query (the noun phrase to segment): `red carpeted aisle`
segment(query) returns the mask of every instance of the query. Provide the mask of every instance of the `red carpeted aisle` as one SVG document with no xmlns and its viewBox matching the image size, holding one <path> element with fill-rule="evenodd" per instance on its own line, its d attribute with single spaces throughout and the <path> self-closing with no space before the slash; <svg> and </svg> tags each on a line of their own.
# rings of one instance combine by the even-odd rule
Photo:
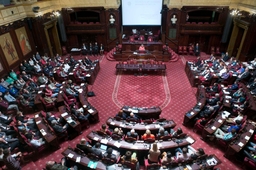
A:
<svg viewBox="0 0 256 170">
<path fill-rule="evenodd" d="M 197 89 L 191 87 L 184 71 L 184 64 L 185 58 L 181 59 L 176 62 L 168 62 L 167 65 L 166 77 L 159 76 L 159 77 L 144 76 L 138 77 L 132 75 L 125 77 L 122 76 L 119 84 L 117 84 L 117 77 L 115 73 L 115 64 L 118 62 L 109 61 L 104 57 L 100 63 L 101 69 L 93 86 L 89 86 L 89 90 L 95 91 L 93 92 L 97 95 L 88 99 L 91 104 L 96 107 L 99 112 L 100 118 L 100 123 L 93 125 L 87 130 L 83 131 L 83 134 L 70 141 L 61 142 L 61 149 L 55 151 L 51 151 L 43 153 L 40 160 L 28 163 L 23 169 L 28 170 L 41 170 L 45 165 L 45 161 L 52 160 L 59 161 L 62 157 L 61 153 L 67 146 L 75 147 L 81 138 L 86 136 L 90 131 L 98 129 L 106 121 L 108 117 L 114 116 L 119 110 L 121 105 L 150 106 L 160 104 L 163 110 L 161 116 L 169 119 L 173 119 L 177 124 L 177 127 L 182 127 L 184 131 L 194 137 L 196 141 L 193 145 L 194 148 L 202 147 L 206 152 L 208 154 L 215 154 L 222 160 L 222 164 L 217 166 L 224 170 L 229 170 L 241 169 L 238 165 L 234 165 L 234 161 L 232 162 L 223 157 L 223 151 L 221 151 L 212 144 L 212 146 L 200 140 L 200 136 L 196 134 L 190 129 L 187 128 L 182 125 L 183 117 L 184 113 L 194 106 L 196 102 L 195 93 Z M 189 56 L 189 60 L 195 57 Z M 91 59 L 97 59 L 92 57 L 91 57 Z"/>
</svg>

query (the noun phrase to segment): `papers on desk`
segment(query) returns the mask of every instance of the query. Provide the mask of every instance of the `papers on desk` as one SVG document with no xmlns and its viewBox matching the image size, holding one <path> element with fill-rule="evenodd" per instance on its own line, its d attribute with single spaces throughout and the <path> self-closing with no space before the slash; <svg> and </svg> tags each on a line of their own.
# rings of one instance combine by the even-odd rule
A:
<svg viewBox="0 0 256 170">
<path fill-rule="evenodd" d="M 93 140 L 98 141 L 100 139 L 98 137 L 94 137 Z"/>
<path fill-rule="evenodd" d="M 40 120 L 35 123 L 37 124 L 41 123 L 41 120 Z"/>
<path fill-rule="evenodd" d="M 97 165 L 98 162 L 91 161 L 88 163 L 88 167 L 94 169 L 96 169 Z"/>
<path fill-rule="evenodd" d="M 38 94 L 41 94 L 42 92 L 43 91 L 38 91 Z"/>
<path fill-rule="evenodd" d="M 117 155 L 118 153 L 115 149 L 114 151 L 113 149 L 112 154 Z"/>
<path fill-rule="evenodd" d="M 222 88 L 225 87 L 223 84 L 221 86 Z"/>
<path fill-rule="evenodd" d="M 226 103 L 229 103 L 229 100 L 225 100 Z"/>
<path fill-rule="evenodd" d="M 249 141 L 248 140 L 251 138 L 249 136 L 245 136 L 245 140 Z"/>
<path fill-rule="evenodd" d="M 120 127 L 125 127 L 125 124 L 121 123 L 123 124 L 120 124 Z"/>
<path fill-rule="evenodd" d="M 40 85 L 41 88 L 44 88 L 46 86 L 44 85 Z"/>
<path fill-rule="evenodd" d="M 44 129 L 41 129 L 40 131 L 43 136 L 45 136 L 47 134 Z"/>
<path fill-rule="evenodd" d="M 241 142 L 240 142 L 237 144 L 241 147 L 243 147 L 245 145 Z"/>
<path fill-rule="evenodd" d="M 115 146 L 118 148 L 122 145 L 118 142 L 115 142 L 114 145 Z"/>
<path fill-rule="evenodd" d="M 195 78 L 198 78 L 198 76 L 195 76 Z"/>
<path fill-rule="evenodd" d="M 90 74 L 86 74 L 86 77 L 90 77 L 91 75 Z"/>
<path fill-rule="evenodd" d="M 35 118 L 38 118 L 40 116 L 37 114 L 36 113 Z"/>
<path fill-rule="evenodd" d="M 147 126 L 144 127 L 147 129 L 149 129 L 151 127 L 147 125 Z"/>
<path fill-rule="evenodd" d="M 115 122 L 110 122 L 111 125 L 115 125 Z"/>
<path fill-rule="evenodd" d="M 191 144 L 193 144 L 195 142 L 194 139 L 190 138 L 192 137 L 187 137 L 186 140 L 188 142 Z"/>
<path fill-rule="evenodd" d="M 224 121 L 221 119 L 219 119 L 218 122 L 221 123 Z"/>
<path fill-rule="evenodd" d="M 88 105 L 83 105 L 84 108 L 88 107 L 86 106 Z"/>
<path fill-rule="evenodd" d="M 91 67 L 91 69 L 94 69 L 94 67 Z"/>
<path fill-rule="evenodd" d="M 230 92 L 228 92 L 224 90 L 223 89 L 223 93 L 226 94 L 230 94 Z"/>
<path fill-rule="evenodd" d="M 212 166 L 217 165 L 217 160 L 215 158 L 211 158 L 206 160 L 209 165 Z"/>
<path fill-rule="evenodd" d="M 227 95 L 226 97 L 225 95 L 225 98 L 230 99 L 233 97 Z"/>
<path fill-rule="evenodd" d="M 199 101 L 198 106 L 201 106 L 201 102 L 200 103 Z"/>
<path fill-rule="evenodd" d="M 252 135 L 254 132 L 254 130 L 250 129 L 249 131 Z"/>
<path fill-rule="evenodd" d="M 88 111 L 90 114 L 94 112 L 94 110 L 93 109 L 89 109 Z"/>
<path fill-rule="evenodd" d="M 78 89 L 77 91 L 80 93 L 84 92 L 83 91 L 83 89 Z"/>
<path fill-rule="evenodd" d="M 235 107 L 239 107 L 239 105 L 238 104 L 234 104 Z"/>
<path fill-rule="evenodd" d="M 211 127 L 212 130 L 216 130 L 216 127 L 214 126 Z"/>
<path fill-rule="evenodd" d="M 134 145 L 130 148 L 134 149 L 138 149 L 139 148 L 135 145 Z"/>
<path fill-rule="evenodd" d="M 161 148 L 162 146 L 162 144 L 161 143 L 157 143 L 158 148 Z"/>
<path fill-rule="evenodd" d="M 70 74 L 69 72 L 69 75 L 73 75 L 72 71 Z"/>
<path fill-rule="evenodd" d="M 101 143 L 106 144 L 108 143 L 108 140 L 107 139 L 103 139 L 102 138 Z"/>
<path fill-rule="evenodd" d="M 81 161 L 81 157 L 79 156 L 76 158 L 76 162 L 80 163 L 79 162 Z"/>
<path fill-rule="evenodd" d="M 69 153 L 68 156 L 69 158 L 73 158 L 74 155 L 71 153 Z"/>
<path fill-rule="evenodd" d="M 155 128 L 160 128 L 160 125 L 159 124 L 155 124 Z"/>
<path fill-rule="evenodd" d="M 60 115 L 63 117 L 64 117 L 68 115 L 68 113 L 66 112 Z"/>
<path fill-rule="evenodd" d="M 80 86 L 84 86 L 84 82 L 83 84 L 82 82 Z"/>
<path fill-rule="evenodd" d="M 192 167 L 190 165 L 186 165 L 186 167 L 188 170 L 192 170 Z"/>
<path fill-rule="evenodd" d="M 194 115 L 194 112 L 190 112 L 191 115 Z"/>
</svg>

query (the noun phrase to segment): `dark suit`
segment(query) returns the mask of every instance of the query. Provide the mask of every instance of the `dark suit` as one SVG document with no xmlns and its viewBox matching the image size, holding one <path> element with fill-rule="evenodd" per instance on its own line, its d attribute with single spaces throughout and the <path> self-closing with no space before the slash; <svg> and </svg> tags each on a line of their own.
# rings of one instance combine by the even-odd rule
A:
<svg viewBox="0 0 256 170">
<path fill-rule="evenodd" d="M 106 153 L 104 154 L 104 158 L 108 158 L 115 161 L 116 163 L 117 160 L 116 156 L 114 154 L 110 154 Z"/>
<path fill-rule="evenodd" d="M 199 56 L 200 54 L 200 47 L 196 45 L 194 48 L 194 52 L 196 56 Z"/>
<path fill-rule="evenodd" d="M 246 71 L 240 75 L 242 76 L 238 78 L 237 77 L 237 81 L 241 81 L 241 80 L 245 79 L 250 76 L 250 73 L 247 71 Z"/>
<path fill-rule="evenodd" d="M 129 137 L 136 138 L 137 140 L 138 134 L 136 133 L 131 134 L 131 132 L 127 132 L 127 137 Z"/>
<path fill-rule="evenodd" d="M 99 157 L 99 159 L 102 159 L 102 151 L 100 149 L 96 148 L 92 148 L 92 153 L 93 153 Z"/>
<path fill-rule="evenodd" d="M 93 151 L 92 152 L 92 148 L 93 147 L 89 146 L 89 144 L 83 144 L 85 145 L 79 144 L 77 144 L 76 147 L 82 150 L 82 152 L 83 150 L 85 154 L 92 153 Z"/>
<path fill-rule="evenodd" d="M 57 124 L 53 125 L 52 128 L 53 128 L 55 132 L 60 133 L 64 133 L 62 132 L 66 131 L 66 128 L 64 128 L 61 126 Z"/>
</svg>

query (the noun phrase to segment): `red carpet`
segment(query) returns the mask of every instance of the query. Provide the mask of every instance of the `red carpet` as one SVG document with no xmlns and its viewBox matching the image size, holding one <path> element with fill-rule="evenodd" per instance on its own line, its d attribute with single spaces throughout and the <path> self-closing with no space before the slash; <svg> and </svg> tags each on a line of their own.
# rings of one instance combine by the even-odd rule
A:
<svg viewBox="0 0 256 170">
<path fill-rule="evenodd" d="M 221 159 L 222 163 L 218 167 L 224 170 L 237 170 L 242 169 L 241 165 L 235 165 L 235 160 L 232 162 L 223 157 L 223 153 L 220 149 L 216 148 L 214 144 L 210 145 L 201 140 L 199 135 L 195 134 L 191 129 L 182 126 L 183 117 L 185 112 L 195 105 L 196 101 L 195 95 L 196 89 L 191 87 L 184 71 L 184 65 L 183 60 L 179 60 L 176 62 L 170 62 L 166 63 L 168 68 L 166 74 L 166 85 L 168 82 L 168 88 L 163 91 L 163 82 L 161 76 L 158 76 L 156 84 L 155 82 L 144 84 L 143 81 L 147 82 L 152 81 L 149 76 L 135 77 L 131 75 L 132 79 L 137 79 L 136 82 L 141 87 L 137 88 L 132 87 L 133 83 L 128 82 L 122 75 L 119 90 L 117 93 L 117 99 L 120 103 L 120 105 L 125 104 L 133 105 L 150 106 L 160 104 L 164 107 L 161 116 L 168 119 L 172 119 L 177 123 L 177 127 L 181 126 L 184 131 L 196 139 L 196 141 L 193 145 L 194 148 L 202 147 L 207 154 L 216 154 Z M 62 156 L 61 153 L 67 146 L 74 147 L 78 143 L 81 138 L 86 136 L 90 131 L 98 129 L 106 121 L 108 117 L 113 116 L 119 111 L 120 107 L 116 105 L 112 98 L 114 92 L 116 80 L 115 69 L 115 64 L 118 62 L 109 62 L 106 57 L 100 62 L 101 69 L 93 86 L 89 86 L 89 90 L 93 90 L 96 96 L 88 99 L 91 104 L 96 107 L 99 112 L 101 122 L 95 125 L 93 125 L 87 130 L 83 131 L 83 134 L 70 141 L 61 142 L 61 150 L 45 152 L 41 155 L 41 159 L 37 161 L 29 163 L 22 168 L 25 170 L 41 170 L 45 165 L 45 161 L 52 160 L 59 162 Z M 136 96 L 143 99 L 132 98 L 133 94 L 125 95 L 132 92 L 127 90 L 133 90 L 137 93 Z M 194 55 L 187 58 L 195 59 Z M 166 96 L 170 99 L 166 103 Z M 125 90 L 121 87 L 125 87 L 125 83 L 127 84 Z M 131 104 L 130 98 L 134 100 Z M 138 101 L 141 103 L 134 103 L 134 101 Z M 156 88 L 158 92 L 154 92 Z M 153 99 L 146 98 L 147 96 Z M 154 91 L 152 94 L 149 92 Z M 157 102 L 153 101 L 154 98 Z M 167 94 L 169 90 L 170 94 Z M 91 57 L 93 59 L 97 59 L 95 58 Z"/>
<path fill-rule="evenodd" d="M 137 76 L 125 74 L 123 75 L 121 74 L 117 76 L 116 81 L 115 87 L 113 95 L 113 99 L 117 106 L 121 107 L 124 105 L 140 107 L 162 106 L 162 105 L 167 103 L 166 100 L 169 100 L 169 95 L 166 94 L 164 90 L 168 88 L 168 84 L 164 83 L 166 82 L 166 78 L 165 76 L 157 75 Z"/>
</svg>

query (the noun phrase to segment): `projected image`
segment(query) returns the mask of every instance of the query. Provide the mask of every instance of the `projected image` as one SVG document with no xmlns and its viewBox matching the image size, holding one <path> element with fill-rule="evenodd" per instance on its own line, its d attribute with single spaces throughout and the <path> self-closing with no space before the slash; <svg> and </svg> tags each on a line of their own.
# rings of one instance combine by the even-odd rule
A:
<svg viewBox="0 0 256 170">
<path fill-rule="evenodd" d="M 122 0 L 122 15 L 123 25 L 161 25 L 161 15 L 160 13 L 162 9 L 162 0 Z"/>
</svg>

